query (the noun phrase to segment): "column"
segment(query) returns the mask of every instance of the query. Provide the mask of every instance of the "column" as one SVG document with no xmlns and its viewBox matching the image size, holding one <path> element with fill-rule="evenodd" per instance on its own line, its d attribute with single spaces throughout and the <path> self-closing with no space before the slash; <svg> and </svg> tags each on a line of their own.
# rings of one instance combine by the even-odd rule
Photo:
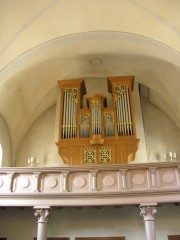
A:
<svg viewBox="0 0 180 240">
<path fill-rule="evenodd" d="M 39 192 L 39 180 L 41 172 L 33 172 L 34 180 L 34 192 Z"/>
<path fill-rule="evenodd" d="M 127 173 L 127 169 L 119 169 L 120 174 L 121 172 L 122 185 L 122 189 L 125 190 L 127 189 L 127 178 L 126 180 Z"/>
<path fill-rule="evenodd" d="M 97 191 L 97 176 L 98 170 L 94 170 L 90 171 L 91 173 L 91 190 L 93 191 Z"/>
<path fill-rule="evenodd" d="M 155 225 L 155 219 L 154 215 L 155 215 L 157 211 L 156 208 L 157 204 L 155 203 L 153 204 L 141 204 L 140 207 L 140 215 L 143 216 L 144 219 L 143 219 L 145 226 L 146 240 L 156 240 Z"/>
<path fill-rule="evenodd" d="M 37 220 L 38 225 L 37 232 L 37 240 L 46 240 L 47 238 L 47 225 L 49 217 L 50 217 L 51 209 L 49 206 L 38 206 L 33 208 L 36 210 L 34 215 L 37 217 L 38 217 L 38 222 Z"/>
<path fill-rule="evenodd" d="M 8 189 L 6 189 L 10 192 L 14 191 L 13 190 L 13 181 L 15 173 L 13 172 L 7 172 L 8 184 Z"/>
<path fill-rule="evenodd" d="M 61 174 L 61 186 L 62 184 L 61 188 L 63 192 L 67 192 L 68 190 L 68 177 L 69 171 L 62 171 Z"/>
</svg>

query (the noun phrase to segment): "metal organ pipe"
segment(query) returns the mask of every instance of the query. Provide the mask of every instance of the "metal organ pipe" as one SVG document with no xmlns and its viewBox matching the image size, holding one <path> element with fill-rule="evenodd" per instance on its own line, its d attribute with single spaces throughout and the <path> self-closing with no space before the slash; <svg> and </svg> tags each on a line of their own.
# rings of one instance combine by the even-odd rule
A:
<svg viewBox="0 0 180 240">
<path fill-rule="evenodd" d="M 80 137 L 88 137 L 89 135 L 89 113 L 81 113 L 80 116 Z"/>
<path fill-rule="evenodd" d="M 115 100 L 117 124 L 117 130 L 118 136 L 126 136 L 133 135 L 132 122 L 131 109 L 130 102 L 129 87 L 125 85 L 119 85 L 115 87 Z M 78 112 L 77 105 L 77 90 L 72 88 L 73 89 L 64 89 L 63 107 L 62 132 L 62 138 L 77 138 L 77 110 Z M 95 135 L 102 134 L 102 111 L 101 102 L 100 98 L 103 99 L 100 95 L 93 98 L 92 96 L 89 100 L 90 102 L 92 126 L 92 134 Z M 104 115 L 104 136 L 114 136 L 114 124 L 110 118 Z M 80 137 L 89 137 L 89 123 L 90 117 L 86 118 L 81 121 L 79 127 L 80 125 Z"/>
<path fill-rule="evenodd" d="M 128 122 L 130 131 L 130 135 L 133 135 L 132 123 L 132 119 L 130 105 L 129 88 L 126 92 L 127 105 L 128 111 Z"/>
<path fill-rule="evenodd" d="M 62 137 L 65 138 L 66 138 L 66 107 L 67 109 L 66 102 L 66 96 L 67 98 L 66 90 L 64 90 L 63 106 L 63 115 L 62 130 Z"/>
<path fill-rule="evenodd" d="M 91 102 L 91 106 L 92 120 L 92 134 L 96 135 L 97 134 L 101 134 L 102 132 L 102 128 L 101 124 L 102 126 L 101 107 L 100 101 L 96 100 L 92 100 Z"/>
<path fill-rule="evenodd" d="M 77 103 L 78 102 L 74 101 L 74 108 L 72 109 L 74 109 L 73 113 L 74 119 L 73 132 L 73 137 L 76 137 L 77 136 L 76 132 L 77 134 L 77 119 L 76 115 L 77 111 Z"/>
<path fill-rule="evenodd" d="M 111 112 L 105 112 L 104 115 L 104 135 L 107 136 L 114 136 L 114 114 Z"/>
<path fill-rule="evenodd" d="M 63 109 L 62 132 L 62 137 L 65 138 L 72 138 L 76 137 L 77 127 L 77 119 L 76 121 L 77 113 L 77 106 L 76 93 L 76 89 L 65 89 L 64 92 L 63 105 Z"/>
<path fill-rule="evenodd" d="M 97 134 L 101 134 L 101 123 L 102 125 L 101 116 L 101 109 L 100 102 L 97 107 L 98 107 L 98 117 L 97 122 L 98 130 Z"/>
<path fill-rule="evenodd" d="M 92 134 L 95 134 L 95 118 L 94 107 L 92 105 Z"/>
<path fill-rule="evenodd" d="M 124 107 L 125 113 L 125 123 L 124 121 L 126 131 L 126 135 L 129 135 L 128 120 L 127 105 L 126 97 L 126 93 L 127 89 L 126 89 L 122 96 L 123 96 Z"/>
<path fill-rule="evenodd" d="M 118 135 L 121 136 L 128 136 L 133 134 L 132 127 L 132 119 L 130 105 L 129 87 L 125 85 L 121 85 L 123 86 L 117 86 L 115 87 L 116 97 L 116 107 L 117 121 L 117 125 Z"/>
</svg>

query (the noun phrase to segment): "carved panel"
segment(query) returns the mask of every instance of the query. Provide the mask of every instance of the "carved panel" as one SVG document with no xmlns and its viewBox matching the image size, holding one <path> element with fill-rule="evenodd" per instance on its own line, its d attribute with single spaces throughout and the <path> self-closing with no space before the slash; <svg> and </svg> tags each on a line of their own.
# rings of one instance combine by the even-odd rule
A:
<svg viewBox="0 0 180 240">
<path fill-rule="evenodd" d="M 32 190 L 32 175 L 30 174 L 16 174 L 14 177 L 13 181 L 12 188 L 14 192 L 31 192 Z"/>
<path fill-rule="evenodd" d="M 133 171 L 129 171 L 129 177 L 130 189 L 147 189 L 149 187 L 148 184 L 148 175 L 147 171 L 139 170 L 131 170 Z"/>
<path fill-rule="evenodd" d="M 98 175 L 98 190 L 104 191 L 117 190 L 118 190 L 119 184 L 119 172 L 115 171 L 106 171 L 102 172 L 102 170 Z"/>
<path fill-rule="evenodd" d="M 160 169 L 159 172 L 159 177 L 160 185 L 162 188 L 164 187 L 168 188 L 166 187 L 172 187 L 177 185 L 177 175 L 175 169 L 169 168 L 171 169 Z"/>
<path fill-rule="evenodd" d="M 55 192 L 59 191 L 60 187 L 60 174 L 56 174 L 48 173 L 46 174 L 42 174 L 40 184 L 40 190 L 44 192 Z"/>
<path fill-rule="evenodd" d="M 89 174 L 91 173 L 88 172 L 85 172 L 81 173 L 75 173 L 71 174 L 70 178 L 69 179 L 69 190 L 73 192 L 80 191 L 86 191 L 90 190 L 90 178 Z"/>
<path fill-rule="evenodd" d="M 97 158 L 96 148 L 94 147 L 87 147 L 85 148 L 84 149 L 84 164 L 96 164 Z"/>
<path fill-rule="evenodd" d="M 100 159 L 100 163 L 105 163 L 103 164 L 110 163 L 112 162 L 111 150 L 111 147 L 107 146 L 105 147 L 100 147 L 99 150 Z"/>
<path fill-rule="evenodd" d="M 7 178 L 6 174 L 0 174 L 0 192 L 4 192 L 7 188 Z"/>
</svg>

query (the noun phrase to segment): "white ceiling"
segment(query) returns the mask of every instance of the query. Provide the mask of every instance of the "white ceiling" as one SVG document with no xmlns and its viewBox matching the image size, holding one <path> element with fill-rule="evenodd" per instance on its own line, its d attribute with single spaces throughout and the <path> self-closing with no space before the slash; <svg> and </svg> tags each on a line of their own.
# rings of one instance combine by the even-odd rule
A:
<svg viewBox="0 0 180 240">
<path fill-rule="evenodd" d="M 22 138 L 33 121 L 45 110 L 56 103 L 57 80 L 77 78 L 102 78 L 117 75 L 135 75 L 136 81 L 151 89 L 151 100 L 171 117 L 180 128 L 180 13 L 180 0 L 174 0 L 110 0 L 40 0 L 36 1 L 26 0 L 0 0 L 0 30 L 1 34 L 0 41 L 0 112 L 7 121 L 15 150 L 19 145 Z"/>
</svg>

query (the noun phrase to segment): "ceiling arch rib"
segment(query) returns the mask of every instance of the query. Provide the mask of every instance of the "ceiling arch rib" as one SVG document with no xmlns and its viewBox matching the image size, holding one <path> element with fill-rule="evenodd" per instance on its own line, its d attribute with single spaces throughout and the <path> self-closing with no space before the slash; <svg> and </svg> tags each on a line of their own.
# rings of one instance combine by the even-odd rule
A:
<svg viewBox="0 0 180 240">
<path fill-rule="evenodd" d="M 3 102 L 3 107 L 9 110 L 6 118 L 10 127 L 11 133 L 13 140 L 21 139 L 27 129 L 39 114 L 55 102 L 54 93 L 51 95 L 51 90 L 57 86 L 57 80 L 70 78 L 83 77 L 105 77 L 115 75 L 127 75 L 131 74 L 135 75 L 137 80 L 157 92 L 160 96 L 174 113 L 176 120 L 180 119 L 179 112 L 179 106 L 175 104 L 179 96 L 174 95 L 176 92 L 176 87 L 179 82 L 179 71 L 180 57 L 179 53 L 168 47 L 160 43 L 144 37 L 133 34 L 118 32 L 103 32 L 91 32 L 72 35 L 55 39 L 47 42 L 23 54 L 10 64 L 0 73 L 1 79 L 0 97 L 0 101 Z M 92 64 L 93 59 L 100 59 L 101 63 L 97 67 Z M 22 128 L 17 131 L 17 123 L 22 122 Z M 16 115 L 16 121 L 13 119 Z M 16 94 L 14 90 L 18 90 Z M 47 97 L 47 101 L 43 102 Z M 15 105 L 11 103 L 19 103 Z"/>
<path fill-rule="evenodd" d="M 1 59 L 0 64 L 3 67 L 22 54 L 30 49 L 52 39 L 79 33 L 95 31 L 97 32 L 106 31 L 126 32 L 152 39 L 179 51 L 180 51 L 179 34 L 180 30 L 179 19 L 179 11 L 180 3 L 177 1 L 173 4 L 167 0 L 158 2 L 156 1 L 122 0 L 112 0 L 111 2 L 107 0 L 93 1 L 89 1 L 79 0 L 75 1 L 39 0 L 36 6 L 28 0 L 21 1 L 17 0 L 15 1 L 4 1 L 1 3 L 2 15 L 2 19 L 6 26 L 5 31 L 2 24 L 3 33 L 1 40 L 1 46 L 4 47 L 8 43 L 5 54 L 3 54 Z"/>
<path fill-rule="evenodd" d="M 150 56 L 171 62 L 176 65 L 180 67 L 180 53 L 173 49 L 161 43 L 151 39 L 138 35 L 130 33 L 123 32 L 101 31 L 96 32 L 87 32 L 76 34 L 66 36 L 53 39 L 49 41 L 43 43 L 25 52 L 16 58 L 0 71 L 1 82 L 6 80 L 15 74 L 40 62 L 56 58 L 61 59 L 70 59 L 74 58 L 89 59 L 91 57 L 102 55 L 107 57 L 113 55 L 119 54 L 124 55 L 124 54 L 135 55 L 141 55 Z"/>
</svg>

